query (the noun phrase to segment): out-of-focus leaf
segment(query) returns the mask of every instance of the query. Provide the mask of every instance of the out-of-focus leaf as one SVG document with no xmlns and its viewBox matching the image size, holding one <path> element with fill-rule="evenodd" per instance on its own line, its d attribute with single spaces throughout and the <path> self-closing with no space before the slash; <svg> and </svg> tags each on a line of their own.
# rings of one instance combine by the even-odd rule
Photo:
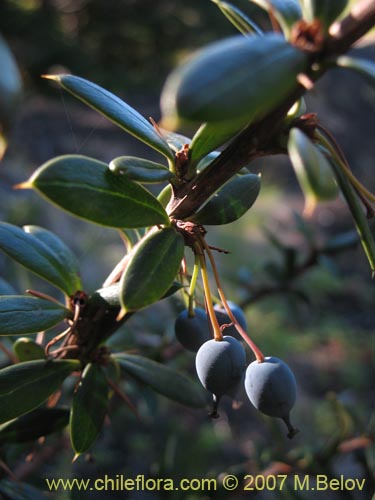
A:
<svg viewBox="0 0 375 500">
<path fill-rule="evenodd" d="M 66 318 L 71 317 L 71 312 L 63 306 L 51 301 L 29 296 L 16 295 L 14 296 L 0 296 L 0 335 L 18 335 L 43 331 L 56 325 Z"/>
<path fill-rule="evenodd" d="M 209 165 L 213 162 L 213 160 L 217 158 L 220 154 L 220 151 L 212 151 L 212 152 L 202 158 L 197 165 L 197 171 L 199 172 L 203 170 Z"/>
<path fill-rule="evenodd" d="M 79 454 L 86 452 L 92 445 L 100 433 L 107 410 L 109 389 L 106 378 L 100 366 L 94 363 L 90 363 L 85 368 L 74 396 L 70 416 L 70 431 L 72 446 L 76 453 Z"/>
<path fill-rule="evenodd" d="M 169 169 L 162 165 L 148 160 L 131 156 L 121 156 L 111 161 L 109 165 L 110 170 L 117 174 L 125 174 L 127 178 L 133 181 L 143 183 L 159 183 L 167 181 L 173 177 L 173 173 Z"/>
<path fill-rule="evenodd" d="M 5 280 L 1 278 L 0 279 L 0 296 L 3 295 L 16 295 L 17 293 L 14 287 Z"/>
<path fill-rule="evenodd" d="M 162 93 L 161 105 L 164 119 L 176 117 L 188 120 L 203 122 L 228 122 L 232 120 L 245 124 L 259 119 L 277 106 L 298 87 L 297 78 L 298 74 L 306 70 L 308 61 L 307 55 L 287 42 L 280 34 L 268 33 L 263 36 L 244 37 L 239 35 L 209 45 L 185 64 L 177 68 L 168 78 Z"/>
<path fill-rule="evenodd" d="M 281 27 L 286 36 L 289 35 L 292 27 L 295 23 L 302 18 L 302 12 L 299 0 L 249 0 L 260 7 L 269 13 L 274 15 Z"/>
<path fill-rule="evenodd" d="M 341 251 L 348 250 L 346 249 L 354 248 L 359 242 L 359 238 L 357 232 L 353 231 L 349 231 L 344 233 L 341 233 L 328 239 L 320 250 L 321 253 L 328 254 L 335 254 Z"/>
<path fill-rule="evenodd" d="M 328 32 L 329 28 L 345 9 L 348 3 L 348 0 L 302 0 L 302 5 L 304 12 L 305 16 L 310 22 L 316 19 L 319 19 L 325 31 Z"/>
<path fill-rule="evenodd" d="M 115 357 L 125 373 L 129 374 L 139 381 L 150 386 L 157 392 L 171 399 L 187 406 L 196 407 L 203 407 L 206 403 L 206 398 L 205 394 L 197 384 L 193 383 L 190 379 L 167 366 L 161 364 L 141 356 L 129 354 L 116 354 Z"/>
<path fill-rule="evenodd" d="M 59 431 L 66 427 L 69 421 L 69 410 L 66 408 L 38 408 L 29 413 L 10 421 L 0 425 L 0 444 L 5 443 L 18 443 L 32 441 L 42 437 Z"/>
<path fill-rule="evenodd" d="M 239 9 L 234 5 L 228 2 L 219 0 L 211 0 L 218 6 L 221 11 L 227 18 L 241 33 L 245 35 L 258 34 L 258 35 L 262 34 L 262 30 L 247 16 Z"/>
<path fill-rule="evenodd" d="M 43 346 L 37 343 L 33 340 L 27 337 L 21 337 L 16 340 L 13 345 L 13 350 L 19 361 L 22 362 L 34 360 L 39 359 L 45 359 L 46 357 L 45 352 Z"/>
<path fill-rule="evenodd" d="M 48 500 L 49 497 L 42 492 L 36 488 L 28 484 L 18 481 L 14 481 L 6 479 L 2 479 L 0 482 L 0 494 L 4 495 L 4 499 L 9 500 Z"/>
<path fill-rule="evenodd" d="M 1 70 L 0 75 L 0 122 L 8 126 L 8 123 L 13 120 L 14 109 L 20 98 L 22 87 L 22 82 L 20 73 L 17 64 L 13 55 L 4 39 L 0 35 L 0 66 Z"/>
<path fill-rule="evenodd" d="M 190 144 L 191 140 L 191 139 L 183 135 L 173 132 L 162 129 L 162 133 L 163 137 L 173 151 L 176 152 L 180 151 L 186 144 Z"/>
<path fill-rule="evenodd" d="M 230 223 L 236 220 L 246 213 L 256 200 L 260 190 L 260 176 L 253 174 L 247 174 L 245 175 L 237 176 L 232 179 L 226 184 L 215 194 L 208 201 L 191 219 L 194 222 L 205 225 L 217 225 Z"/>
<path fill-rule="evenodd" d="M 165 208 L 166 208 L 171 198 L 172 194 L 172 187 L 169 183 L 168 185 L 163 188 L 163 189 L 159 194 L 157 198 L 160 204 Z"/>
<path fill-rule="evenodd" d="M 162 229 L 150 232 L 133 248 L 127 265 L 121 279 L 121 302 L 124 310 L 129 311 L 137 310 L 147 306 L 159 300 L 170 288 L 180 267 L 184 251 L 184 241 L 181 235 L 172 227 L 167 227 Z"/>
<path fill-rule="evenodd" d="M 66 295 L 72 295 L 75 291 L 80 290 L 82 286 L 79 274 L 79 268 L 75 258 L 71 252 L 61 240 L 51 232 L 36 226 L 25 226 L 24 230 L 18 227 L 8 223 L 0 222 L 0 249 L 4 251 L 9 256 L 34 273 L 45 279 L 63 291 Z"/>
<path fill-rule="evenodd" d="M 65 379 L 75 370 L 80 369 L 80 362 L 77 360 L 35 360 L 13 365 L 0 370 L 0 423 L 3 423 L 22 415 L 38 407 L 53 393 L 57 390 Z"/>
<path fill-rule="evenodd" d="M 344 55 L 339 57 L 334 61 L 337 67 L 349 69 L 354 71 L 360 74 L 365 77 L 368 81 L 370 85 L 374 86 L 375 82 L 375 62 L 368 60 Z"/>
<path fill-rule="evenodd" d="M 105 163 L 80 155 L 66 155 L 52 159 L 37 170 L 24 187 L 33 187 L 50 201 L 67 211 L 79 217 L 104 226 L 127 228 L 143 227 L 158 224 L 169 223 L 168 217 L 161 205 L 151 193 L 138 184 L 111 172 Z"/>
<path fill-rule="evenodd" d="M 311 140 L 298 128 L 292 128 L 289 135 L 288 146 L 289 155 L 301 188 L 304 193 L 306 202 L 305 209 L 307 212 L 311 212 L 318 201 L 330 200 L 336 197 L 339 191 L 332 170 L 331 165 Z"/>
<path fill-rule="evenodd" d="M 173 161 L 173 153 L 166 142 L 146 119 L 135 110 L 117 96 L 96 84 L 77 76 L 71 75 L 46 75 L 47 78 L 55 81 L 60 84 L 63 88 L 88 105 L 105 116 L 117 125 Z"/>
</svg>

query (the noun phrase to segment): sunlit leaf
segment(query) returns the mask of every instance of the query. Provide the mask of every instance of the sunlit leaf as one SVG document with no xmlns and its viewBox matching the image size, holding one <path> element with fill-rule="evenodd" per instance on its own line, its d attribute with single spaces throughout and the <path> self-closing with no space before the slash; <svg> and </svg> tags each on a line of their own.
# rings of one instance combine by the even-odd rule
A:
<svg viewBox="0 0 375 500">
<path fill-rule="evenodd" d="M 45 359 L 46 357 L 45 351 L 42 345 L 27 337 L 21 337 L 16 340 L 13 345 L 13 350 L 19 361 L 23 362 L 28 361 L 39 359 Z"/>
<path fill-rule="evenodd" d="M 172 227 L 169 227 L 149 232 L 132 250 L 128 263 L 121 279 L 121 301 L 123 308 L 127 311 L 132 311 L 140 309 L 149 305 L 160 299 L 169 290 L 173 283 L 180 266 L 184 251 L 184 241 L 181 235 Z"/>
<path fill-rule="evenodd" d="M 77 360 L 35 360 L 10 366 L 0 370 L 0 423 L 6 422 L 30 411 L 38 407 L 53 393 L 57 390 L 65 379 L 75 370 L 80 369 L 80 362 Z"/>
<path fill-rule="evenodd" d="M 159 183 L 167 181 L 173 177 L 173 173 L 169 169 L 162 165 L 148 160 L 131 156 L 122 156 L 112 160 L 109 165 L 110 170 L 117 174 L 121 174 L 126 175 L 127 178 L 133 181 L 143 183 Z"/>
<path fill-rule="evenodd" d="M 74 395 L 70 416 L 70 431 L 72 446 L 76 453 L 81 454 L 88 450 L 92 445 L 100 433 L 107 410 L 109 389 L 106 378 L 100 366 L 95 363 L 89 363 L 84 370 L 76 391 Z"/>
<path fill-rule="evenodd" d="M 12 258 L 28 269 L 51 283 L 69 295 L 82 288 L 77 261 L 69 249 L 56 235 L 49 231 L 36 226 L 26 226 L 22 229 L 16 226 L 4 222 L 0 222 L 0 249 Z"/>
<path fill-rule="evenodd" d="M 205 225 L 217 225 L 230 223 L 236 220 L 246 213 L 256 200 L 260 190 L 260 177 L 253 174 L 237 175 L 226 184 L 215 194 L 208 201 L 190 220 L 197 223 Z"/>
<path fill-rule="evenodd" d="M 122 128 L 173 161 L 173 153 L 166 142 L 148 121 L 134 109 L 118 97 L 107 90 L 94 83 L 77 76 L 67 75 L 46 75 L 46 77 L 57 82 L 66 90 Z"/>
<path fill-rule="evenodd" d="M 0 296 L 0 335 L 18 335 L 43 331 L 56 325 L 66 318 L 71 317 L 71 312 L 62 305 L 46 300 L 29 296 L 16 295 L 14 296 Z"/>
<path fill-rule="evenodd" d="M 116 354 L 115 357 L 125 373 L 129 374 L 137 380 L 149 386 L 157 392 L 171 399 L 187 406 L 196 407 L 203 407 L 206 403 L 206 398 L 205 394 L 198 385 L 194 383 L 188 378 L 169 367 L 156 362 L 141 356 L 129 354 Z"/>
<path fill-rule="evenodd" d="M 256 33 L 257 35 L 262 34 L 262 31 L 250 18 L 234 5 L 228 2 L 219 0 L 211 0 L 218 6 L 221 11 L 227 18 L 242 34 L 247 35 Z"/>
<path fill-rule="evenodd" d="M 280 34 L 268 33 L 263 36 L 244 37 L 240 35 L 228 38 L 210 45 L 200 51 L 186 63 L 175 69 L 168 78 L 162 92 L 161 105 L 164 119 L 176 117 L 188 120 L 201 122 L 221 122 L 225 125 L 232 120 L 245 124 L 260 118 L 277 106 L 298 87 L 297 76 L 307 69 L 308 59 L 307 55 L 287 42 Z"/>
<path fill-rule="evenodd" d="M 79 217 L 104 226 L 127 228 L 135 228 L 170 222 L 163 208 L 153 195 L 140 185 L 111 172 L 105 163 L 81 155 L 64 155 L 51 160 L 37 170 L 26 184 L 26 187 L 32 187 L 55 204 L 69 212 Z"/>
</svg>

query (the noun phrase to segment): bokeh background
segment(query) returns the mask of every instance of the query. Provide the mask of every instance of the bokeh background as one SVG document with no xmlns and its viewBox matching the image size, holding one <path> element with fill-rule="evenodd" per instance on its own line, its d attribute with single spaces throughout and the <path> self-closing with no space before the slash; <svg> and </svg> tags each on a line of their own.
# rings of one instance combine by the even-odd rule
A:
<svg viewBox="0 0 375 500">
<path fill-rule="evenodd" d="M 360 245 L 353 244 L 334 253 L 320 252 L 313 263 L 305 265 L 312 253 L 333 237 L 353 230 L 353 224 L 343 199 L 321 204 L 309 220 L 302 219 L 303 199 L 288 159 L 275 157 L 249 165 L 253 172 L 262 172 L 262 193 L 251 211 L 232 225 L 209 229 L 208 242 L 231 253 L 216 255 L 227 296 L 244 306 L 250 333 L 266 354 L 278 356 L 289 363 L 298 379 L 298 399 L 292 418 L 301 432 L 289 443 L 281 424 L 258 414 L 241 393 L 239 405 L 225 400 L 219 421 L 210 421 L 205 412 L 188 409 L 169 402 L 146 388 L 127 380 L 123 387 L 139 409 L 140 421 L 119 401 L 113 398 L 109 420 L 90 455 L 72 464 L 73 455 L 66 434 L 48 438 L 45 443 L 0 448 L 0 456 L 21 480 L 45 491 L 44 477 L 97 477 L 111 475 L 187 478 L 219 477 L 223 473 L 245 474 L 272 473 L 326 474 L 330 477 L 366 478 L 365 492 L 325 492 L 325 498 L 370 499 L 375 484 L 374 409 L 374 291 L 368 266 Z M 13 191 L 14 184 L 26 180 L 39 165 L 59 154 L 80 153 L 106 161 L 125 154 L 161 160 L 153 152 L 40 76 L 47 73 L 71 72 L 100 84 L 123 98 L 146 117 L 159 118 L 159 95 L 168 72 L 192 51 L 209 42 L 237 33 L 212 2 L 199 0 L 1 0 L 0 5 L 0 31 L 15 55 L 23 80 L 23 95 L 10 120 L 9 144 L 0 165 L 0 219 L 17 225 L 36 224 L 56 232 L 75 252 L 81 264 L 82 276 L 88 293 L 100 287 L 105 278 L 124 252 L 117 232 L 80 221 L 50 205 L 31 192 Z M 308 111 L 317 112 L 321 122 L 335 134 L 355 173 L 370 190 L 374 190 L 374 89 L 357 75 L 334 69 L 317 84 L 307 97 Z M 111 341 L 113 349 L 134 349 L 194 376 L 194 356 L 181 350 L 174 339 L 173 324 L 182 303 L 177 295 L 135 315 Z M 120 498 L 142 499 L 155 498 L 187 499 L 212 498 L 209 493 L 187 493 L 123 492 L 56 492 L 53 499 Z M 19 293 L 30 287 L 57 295 L 55 291 L 1 254 L 0 277 L 11 282 Z M 260 500 L 271 498 L 311 499 L 314 492 L 294 492 L 290 482 L 282 492 L 255 492 Z M 269 26 L 261 10 L 244 0 L 236 2 L 263 27 Z M 355 51 L 374 60 L 375 51 L 371 34 Z M 234 494 L 218 491 L 214 498 L 232 498 Z M 290 260 L 297 262 L 296 271 L 290 271 Z M 2 367 L 8 362 L 0 357 Z M 7 477 L 0 468 L 0 477 Z"/>
</svg>

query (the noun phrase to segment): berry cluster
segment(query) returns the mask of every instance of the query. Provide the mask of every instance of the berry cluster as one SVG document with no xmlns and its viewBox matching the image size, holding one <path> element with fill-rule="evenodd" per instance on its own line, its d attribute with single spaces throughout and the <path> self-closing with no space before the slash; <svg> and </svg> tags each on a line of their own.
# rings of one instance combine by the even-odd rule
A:
<svg viewBox="0 0 375 500">
<path fill-rule="evenodd" d="M 228 314 L 225 309 L 218 305 L 214 307 L 215 316 L 221 329 L 225 334 L 221 339 L 212 338 L 212 327 L 209 316 L 204 309 L 196 307 L 193 311 L 184 310 L 178 316 L 175 322 L 175 331 L 176 337 L 183 347 L 196 353 L 195 365 L 198 377 L 203 386 L 213 395 L 213 409 L 210 416 L 214 418 L 218 417 L 217 410 L 221 397 L 225 395 L 235 397 L 240 385 L 244 381 L 247 396 L 256 409 L 268 416 L 281 418 L 285 423 L 288 429 L 288 437 L 292 438 L 297 432 L 290 422 L 289 414 L 296 400 L 296 380 L 289 366 L 281 360 L 275 357 L 265 357 L 258 353 L 257 359 L 246 367 L 246 353 L 242 341 L 247 326 L 245 316 L 241 308 L 232 302 L 228 302 L 232 318 Z"/>
</svg>

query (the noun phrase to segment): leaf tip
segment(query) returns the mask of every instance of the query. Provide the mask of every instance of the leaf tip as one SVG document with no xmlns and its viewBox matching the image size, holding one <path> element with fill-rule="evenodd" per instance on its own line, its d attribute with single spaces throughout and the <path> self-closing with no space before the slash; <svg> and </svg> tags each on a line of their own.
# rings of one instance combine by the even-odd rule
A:
<svg viewBox="0 0 375 500">
<path fill-rule="evenodd" d="M 72 463 L 74 463 L 80 456 L 82 454 L 77 452 L 74 456 L 72 460 Z"/>
<path fill-rule="evenodd" d="M 128 312 L 125 307 L 122 307 L 122 308 L 119 313 L 117 317 L 116 316 L 116 321 L 118 322 L 122 320 L 127 313 Z"/>
<path fill-rule="evenodd" d="M 41 78 L 55 81 L 59 81 L 60 80 L 60 76 L 59 75 L 47 74 L 43 74 L 39 76 L 41 76 Z"/>
<path fill-rule="evenodd" d="M 33 187 L 32 183 L 29 180 L 21 183 L 19 183 L 13 186 L 13 189 L 19 190 L 24 189 L 32 189 Z"/>
</svg>

